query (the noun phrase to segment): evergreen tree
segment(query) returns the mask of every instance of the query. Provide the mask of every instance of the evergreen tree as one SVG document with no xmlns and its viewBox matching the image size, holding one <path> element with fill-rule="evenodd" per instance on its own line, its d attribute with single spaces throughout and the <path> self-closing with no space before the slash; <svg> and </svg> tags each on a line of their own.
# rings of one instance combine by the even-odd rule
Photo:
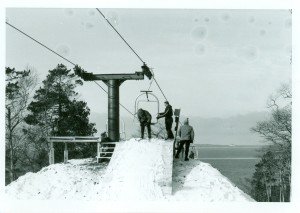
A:
<svg viewBox="0 0 300 213">
<path fill-rule="evenodd" d="M 42 85 L 36 92 L 34 96 L 34 100 L 29 104 L 28 109 L 30 113 L 25 120 L 30 125 L 38 126 L 43 132 L 43 140 L 46 144 L 46 136 L 90 136 L 96 133 L 95 124 L 89 122 L 89 117 L 90 111 L 85 102 L 77 100 L 78 93 L 75 91 L 75 87 L 84 83 L 79 79 L 63 64 L 59 64 L 55 69 L 49 71 L 49 73 L 46 78 L 42 83 Z M 68 146 L 70 158 L 79 158 L 92 156 L 96 151 L 95 144 L 74 144 Z M 55 144 L 56 161 L 63 161 L 63 144 Z"/>
</svg>

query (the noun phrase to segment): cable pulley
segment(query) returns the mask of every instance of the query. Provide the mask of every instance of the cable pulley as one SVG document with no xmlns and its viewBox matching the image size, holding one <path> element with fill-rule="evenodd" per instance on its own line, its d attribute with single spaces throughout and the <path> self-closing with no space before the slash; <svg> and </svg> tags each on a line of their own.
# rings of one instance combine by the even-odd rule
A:
<svg viewBox="0 0 300 213">
<path fill-rule="evenodd" d="M 144 62 L 142 66 L 141 65 L 142 69 L 142 70 L 145 76 L 146 75 L 149 79 L 150 81 L 152 77 L 153 77 L 152 72 L 151 72 L 149 67 L 147 66 L 145 62 Z"/>
</svg>

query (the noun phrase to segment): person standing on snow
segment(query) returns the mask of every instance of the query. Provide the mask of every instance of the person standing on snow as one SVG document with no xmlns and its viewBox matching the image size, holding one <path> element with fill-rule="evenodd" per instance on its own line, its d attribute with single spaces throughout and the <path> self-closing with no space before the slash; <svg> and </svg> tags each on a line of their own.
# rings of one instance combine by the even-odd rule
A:
<svg viewBox="0 0 300 213">
<path fill-rule="evenodd" d="M 157 119 L 164 117 L 165 117 L 165 125 L 167 133 L 167 139 L 174 139 L 174 136 L 172 132 L 173 115 L 173 111 L 172 107 L 169 103 L 168 101 L 163 102 L 165 103 L 165 107 L 166 107 L 164 112 L 163 113 L 159 113 L 157 117 Z"/>
<path fill-rule="evenodd" d="M 138 118 L 140 123 L 141 129 L 141 137 L 143 140 L 144 136 L 144 131 L 146 126 L 147 128 L 148 134 L 148 138 L 151 139 L 151 121 L 152 117 L 150 113 L 148 111 L 144 110 L 141 108 L 140 108 L 137 113 Z"/>
<path fill-rule="evenodd" d="M 184 121 L 184 125 L 180 127 L 178 134 L 179 134 L 180 138 L 180 144 L 176 153 L 175 158 L 179 158 L 179 153 L 180 153 L 182 149 L 184 144 L 185 144 L 185 161 L 187 161 L 189 160 L 188 156 L 190 143 L 193 143 L 194 137 L 194 132 L 193 127 L 189 125 L 189 121 L 188 118 Z"/>
</svg>

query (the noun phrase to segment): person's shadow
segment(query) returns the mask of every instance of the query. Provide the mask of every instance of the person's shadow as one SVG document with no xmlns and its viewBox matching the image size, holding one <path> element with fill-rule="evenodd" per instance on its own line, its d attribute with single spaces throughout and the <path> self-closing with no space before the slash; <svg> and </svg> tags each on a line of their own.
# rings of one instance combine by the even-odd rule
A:
<svg viewBox="0 0 300 213">
<path fill-rule="evenodd" d="M 181 158 L 179 159 L 174 159 L 173 162 L 172 187 L 172 194 L 173 196 L 176 192 L 184 189 L 185 190 L 190 190 L 186 187 L 184 187 L 184 185 L 186 178 L 189 174 L 193 168 L 194 168 L 201 163 L 200 160 L 192 159 L 188 160 L 190 161 L 186 161 L 182 160 L 185 158 Z"/>
</svg>

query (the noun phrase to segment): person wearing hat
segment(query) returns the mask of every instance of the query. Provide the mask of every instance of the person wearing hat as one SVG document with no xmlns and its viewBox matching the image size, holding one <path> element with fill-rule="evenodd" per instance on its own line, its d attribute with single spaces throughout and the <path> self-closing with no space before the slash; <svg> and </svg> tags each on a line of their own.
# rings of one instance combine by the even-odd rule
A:
<svg viewBox="0 0 300 213">
<path fill-rule="evenodd" d="M 167 139 L 174 139 L 174 136 L 172 132 L 173 115 L 173 111 L 172 107 L 169 103 L 168 101 L 163 102 L 165 103 L 165 107 L 166 107 L 164 112 L 163 113 L 159 113 L 157 117 L 157 119 L 164 117 L 165 117 L 165 125 L 167 133 Z"/>
<path fill-rule="evenodd" d="M 181 151 L 184 145 L 185 145 L 185 161 L 187 161 L 189 160 L 188 155 L 189 151 L 190 143 L 193 143 L 194 137 L 194 132 L 193 127 L 189 125 L 189 120 L 187 119 L 189 118 L 185 119 L 184 124 L 185 125 L 181 126 L 178 133 L 180 137 L 180 144 L 176 153 L 175 158 L 179 158 L 179 154 Z"/>
<path fill-rule="evenodd" d="M 151 139 L 151 121 L 152 117 L 150 113 L 148 111 L 141 108 L 137 111 L 137 115 L 140 123 L 141 129 L 141 137 L 143 140 L 144 136 L 144 132 L 146 126 L 147 128 L 148 134 L 148 138 Z"/>
</svg>

